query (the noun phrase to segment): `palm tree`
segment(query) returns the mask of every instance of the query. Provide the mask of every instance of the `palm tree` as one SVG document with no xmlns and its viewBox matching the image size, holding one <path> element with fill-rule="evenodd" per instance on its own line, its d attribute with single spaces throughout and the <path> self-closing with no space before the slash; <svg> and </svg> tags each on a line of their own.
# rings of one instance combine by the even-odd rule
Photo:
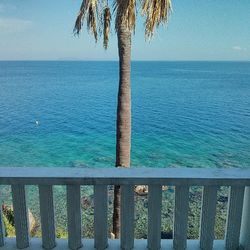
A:
<svg viewBox="0 0 250 250">
<path fill-rule="evenodd" d="M 83 0 L 75 24 L 75 33 L 79 34 L 82 28 L 84 19 L 87 21 L 87 28 L 93 35 L 96 42 L 100 36 L 103 36 L 103 46 L 107 50 L 112 16 L 113 14 L 115 17 L 115 28 L 118 40 L 119 62 L 119 85 L 117 111 L 116 136 L 116 167 L 130 167 L 131 135 L 131 89 L 130 85 L 131 63 L 131 36 L 134 31 L 135 33 L 136 15 L 137 11 L 136 0 L 114 0 L 112 15 L 108 0 Z M 140 0 L 139 2 L 142 16 L 145 16 L 145 34 L 146 38 L 152 38 L 155 28 L 159 26 L 162 23 L 167 23 L 171 9 L 171 0 Z M 113 227 L 113 233 L 117 239 L 120 235 L 120 187 L 115 185 L 114 196 Z"/>
</svg>

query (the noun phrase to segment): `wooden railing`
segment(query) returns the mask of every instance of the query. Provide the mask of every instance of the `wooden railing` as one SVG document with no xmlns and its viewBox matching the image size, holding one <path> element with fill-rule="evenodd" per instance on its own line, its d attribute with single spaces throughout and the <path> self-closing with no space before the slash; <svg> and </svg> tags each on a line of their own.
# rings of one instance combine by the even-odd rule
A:
<svg viewBox="0 0 250 250">
<path fill-rule="evenodd" d="M 250 250 L 250 187 L 250 169 L 218 169 L 156 169 L 152 168 L 110 169 L 44 168 L 8 168 L 0 167 L 0 185 L 11 185 L 16 235 L 16 239 L 5 238 L 2 219 L 0 217 L 0 249 L 21 249 L 25 248 L 32 249 L 78 249 L 96 249 L 101 250 L 106 248 L 111 249 L 144 249 L 148 248 L 152 250 L 165 249 L 189 250 L 202 249 L 206 250 L 213 249 L 224 249 L 235 250 L 241 248 Z M 134 240 L 134 185 L 148 185 L 149 189 L 148 196 L 148 240 Z M 108 240 L 108 233 L 107 216 L 108 212 L 107 199 L 107 185 L 121 185 L 121 240 Z M 68 240 L 56 240 L 55 231 L 53 197 L 53 185 L 67 185 L 67 202 Z M 84 240 L 81 236 L 81 222 L 80 189 L 81 185 L 94 185 L 94 240 Z M 25 185 L 38 185 L 39 191 L 42 239 L 30 239 L 29 234 L 25 189 Z M 190 186 L 203 186 L 203 192 L 199 240 L 187 240 L 189 190 Z M 163 185 L 175 186 L 174 231 L 172 240 L 161 240 L 161 215 L 162 189 Z M 214 240 L 214 231 L 216 211 L 217 191 L 220 186 L 230 186 L 230 191 L 225 240 Z"/>
</svg>

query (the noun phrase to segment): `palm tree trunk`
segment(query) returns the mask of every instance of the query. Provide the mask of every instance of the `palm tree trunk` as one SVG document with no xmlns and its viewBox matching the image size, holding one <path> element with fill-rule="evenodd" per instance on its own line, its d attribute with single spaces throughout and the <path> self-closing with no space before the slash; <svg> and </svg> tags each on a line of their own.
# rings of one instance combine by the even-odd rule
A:
<svg viewBox="0 0 250 250">
<path fill-rule="evenodd" d="M 116 148 L 116 167 L 130 167 L 131 136 L 131 88 L 130 84 L 131 60 L 131 32 L 127 30 L 124 24 L 120 24 L 117 31 L 118 40 L 119 62 L 119 81 L 118 102 L 117 107 Z M 113 232 L 116 238 L 120 238 L 120 186 L 115 186 L 114 193 L 114 200 L 113 223 Z"/>
</svg>

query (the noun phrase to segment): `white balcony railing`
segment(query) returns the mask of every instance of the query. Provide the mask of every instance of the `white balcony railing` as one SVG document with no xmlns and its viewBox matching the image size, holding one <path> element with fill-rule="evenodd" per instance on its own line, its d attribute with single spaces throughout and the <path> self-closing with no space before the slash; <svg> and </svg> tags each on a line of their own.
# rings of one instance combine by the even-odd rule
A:
<svg viewBox="0 0 250 250">
<path fill-rule="evenodd" d="M 207 169 L 147 169 L 143 168 L 137 169 L 97 169 L 41 168 L 1 168 L 0 170 L 0 185 L 11 185 L 15 224 L 16 238 L 5 238 L 1 217 L 0 221 L 0 249 L 59 249 L 96 249 L 101 250 L 106 248 L 111 249 L 144 249 L 148 248 L 152 250 L 165 249 L 173 249 L 182 250 L 186 248 L 191 250 L 202 249 L 222 249 L 235 250 L 240 248 L 250 250 L 250 187 L 250 169 L 229 169 L 225 170 Z M 134 185 L 142 185 L 149 185 L 148 202 L 148 240 L 134 240 Z M 108 240 L 107 214 L 108 210 L 107 201 L 107 185 L 121 185 L 122 190 L 121 197 L 121 240 Z M 56 240 L 55 233 L 53 197 L 53 185 L 67 185 L 68 240 Z M 81 238 L 81 227 L 80 185 L 94 185 L 94 240 L 85 240 Z M 203 194 L 200 227 L 200 237 L 196 240 L 187 240 L 188 204 L 189 190 L 190 186 L 203 186 Z M 162 185 L 168 185 L 175 186 L 174 232 L 172 240 L 161 240 L 161 215 Z M 28 222 L 25 189 L 25 185 L 39 185 L 39 191 L 42 239 L 29 237 Z M 230 191 L 225 240 L 214 240 L 214 230 L 216 211 L 217 191 L 220 186 L 230 186 Z"/>
</svg>

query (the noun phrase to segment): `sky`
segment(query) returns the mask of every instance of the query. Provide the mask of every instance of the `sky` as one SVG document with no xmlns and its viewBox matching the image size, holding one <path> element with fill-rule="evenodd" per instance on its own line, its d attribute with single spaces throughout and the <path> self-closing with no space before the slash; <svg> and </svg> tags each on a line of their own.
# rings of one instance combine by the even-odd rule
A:
<svg viewBox="0 0 250 250">
<path fill-rule="evenodd" d="M 250 61 L 250 0 L 172 0 L 173 10 L 168 24 L 157 29 L 153 39 L 146 41 L 144 35 L 144 21 L 138 12 L 136 31 L 132 39 L 132 60 L 211 60 L 244 61 Z M 101 38 L 97 44 L 85 28 L 79 37 L 73 36 L 73 29 L 75 18 L 82 0 L 0 0 L 0 60 L 118 60 L 117 45 L 117 37 L 113 28 L 108 50 L 104 51 Z"/>
</svg>

